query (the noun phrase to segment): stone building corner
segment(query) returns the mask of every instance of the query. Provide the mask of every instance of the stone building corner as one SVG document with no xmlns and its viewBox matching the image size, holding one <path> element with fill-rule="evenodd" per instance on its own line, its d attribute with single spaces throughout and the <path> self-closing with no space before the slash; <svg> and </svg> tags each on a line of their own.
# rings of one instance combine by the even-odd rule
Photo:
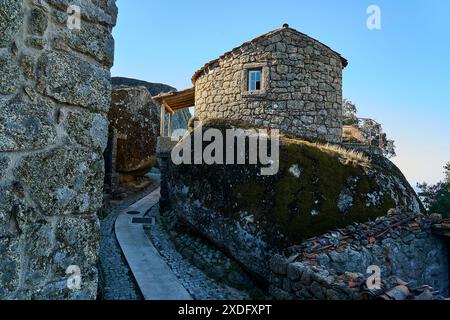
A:
<svg viewBox="0 0 450 320">
<path fill-rule="evenodd" d="M 111 33 L 116 21 L 117 9 L 114 0 L 103 1 L 79 0 L 74 8 L 68 0 L 5 0 L 0 3 L 0 247 L 0 299 L 95 299 L 97 294 L 97 264 L 99 245 L 99 222 L 96 214 L 102 203 L 104 165 L 102 155 L 107 143 L 108 125 L 106 114 L 110 105 L 111 88 L 109 71 L 113 63 L 114 43 Z M 76 12 L 80 12 L 79 22 Z"/>
</svg>

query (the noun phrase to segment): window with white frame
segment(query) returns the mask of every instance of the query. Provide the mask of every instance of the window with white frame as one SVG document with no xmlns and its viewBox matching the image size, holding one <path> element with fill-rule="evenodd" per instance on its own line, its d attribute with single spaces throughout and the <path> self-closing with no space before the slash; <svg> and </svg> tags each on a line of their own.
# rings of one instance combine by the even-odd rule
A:
<svg viewBox="0 0 450 320">
<path fill-rule="evenodd" d="M 260 91 L 262 88 L 261 82 L 262 80 L 262 69 L 251 69 L 253 70 L 248 70 L 248 91 Z"/>
</svg>

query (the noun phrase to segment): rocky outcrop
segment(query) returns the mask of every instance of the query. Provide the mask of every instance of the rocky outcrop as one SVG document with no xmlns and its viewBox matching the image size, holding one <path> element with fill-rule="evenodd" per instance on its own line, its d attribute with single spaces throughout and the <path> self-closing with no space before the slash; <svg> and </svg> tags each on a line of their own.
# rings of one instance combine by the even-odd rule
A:
<svg viewBox="0 0 450 320">
<path fill-rule="evenodd" d="M 106 115 L 110 105 L 111 89 L 109 69 L 112 65 L 114 48 L 111 32 L 116 20 L 117 10 L 114 0 L 97 1 L 91 0 L 70 1 L 66 0 L 0 0 L 0 299 L 95 299 L 97 294 L 97 261 L 99 246 L 99 225 L 96 213 L 102 204 L 103 170 L 102 152 L 106 148 L 108 125 Z M 78 4 L 82 13 L 80 30 L 68 28 L 68 7 L 74 3 Z"/>
<path fill-rule="evenodd" d="M 156 96 L 161 93 L 165 93 L 173 91 L 177 91 L 176 89 L 168 85 L 159 83 L 152 83 L 145 81 L 141 80 L 122 77 L 112 77 L 112 84 L 114 89 L 122 88 L 137 87 L 143 87 L 147 88 L 151 96 Z"/>
<path fill-rule="evenodd" d="M 156 144 L 160 129 L 160 108 L 152 98 L 145 87 L 135 87 L 133 88 L 121 88 L 113 90 L 111 108 L 108 117 L 110 124 L 110 130 L 116 130 L 118 136 L 117 143 L 116 168 L 117 172 L 131 174 L 143 175 L 149 171 L 156 163 Z"/>
<path fill-rule="evenodd" d="M 399 170 L 387 159 L 380 157 L 369 159 L 357 153 L 332 145 L 323 145 L 282 137 L 280 149 L 279 170 L 277 174 L 270 176 L 261 175 L 260 165 L 209 165 L 203 164 L 191 165 L 187 164 L 175 165 L 169 160 L 167 179 L 171 193 L 172 206 L 180 218 L 189 224 L 199 232 L 234 257 L 255 274 L 267 279 L 269 272 L 268 262 L 273 254 L 285 248 L 338 227 L 344 227 L 355 222 L 362 222 L 382 216 L 391 208 L 398 207 L 410 212 L 419 212 L 422 208 L 420 201 L 413 190 Z M 248 125 L 222 120 L 215 120 L 203 124 L 203 131 L 209 128 L 217 128 L 223 132 L 227 129 L 239 127 L 248 130 L 252 128 Z M 184 139 L 192 139 L 193 133 Z"/>
<path fill-rule="evenodd" d="M 145 87 L 149 92 L 151 96 L 155 96 L 161 93 L 165 93 L 178 90 L 168 85 L 157 83 L 152 83 L 140 80 L 121 77 L 113 77 L 112 79 L 113 89 L 123 88 L 140 87 Z M 191 118 L 191 114 L 188 109 L 184 109 L 176 112 L 173 118 L 173 124 L 172 126 L 173 130 L 182 129 L 187 129 L 189 119 Z M 166 113 L 166 132 L 168 129 L 169 115 Z"/>
</svg>

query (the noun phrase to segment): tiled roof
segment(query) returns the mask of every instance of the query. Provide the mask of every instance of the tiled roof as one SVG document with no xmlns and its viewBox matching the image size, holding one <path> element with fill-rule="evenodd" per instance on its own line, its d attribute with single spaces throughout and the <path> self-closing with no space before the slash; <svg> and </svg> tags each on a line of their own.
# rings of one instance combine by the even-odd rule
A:
<svg viewBox="0 0 450 320">
<path fill-rule="evenodd" d="M 342 64 L 344 68 L 348 65 L 348 61 L 344 58 L 337 52 L 333 50 L 329 47 L 317 40 L 288 26 L 287 24 L 282 27 L 264 34 L 257 37 L 252 40 L 248 41 L 237 47 L 225 53 L 218 58 L 211 61 L 207 63 L 194 74 L 192 78 L 192 83 L 195 84 L 195 82 L 205 70 L 219 62 L 219 60 L 224 58 L 248 46 L 258 42 L 263 39 L 271 36 L 284 30 L 289 30 L 300 35 L 309 39 L 323 46 L 336 54 L 341 60 Z"/>
</svg>

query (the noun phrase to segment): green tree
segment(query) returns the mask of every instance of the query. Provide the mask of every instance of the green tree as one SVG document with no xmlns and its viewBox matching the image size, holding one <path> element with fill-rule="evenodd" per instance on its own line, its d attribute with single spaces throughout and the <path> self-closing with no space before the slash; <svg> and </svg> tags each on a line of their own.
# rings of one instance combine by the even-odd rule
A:
<svg viewBox="0 0 450 320">
<path fill-rule="evenodd" d="M 429 185 L 426 183 L 418 184 L 419 191 L 419 195 L 424 205 L 430 213 L 439 213 L 446 217 L 450 217 L 450 163 L 447 163 L 444 168 L 445 170 L 445 178 L 443 182 L 439 182 L 434 185 Z"/>
<path fill-rule="evenodd" d="M 345 99 L 343 101 L 343 113 L 344 117 L 356 117 L 357 111 L 358 113 L 357 107 L 354 103 L 349 100 Z"/>
<path fill-rule="evenodd" d="M 450 218 L 450 186 L 449 184 L 445 184 L 443 188 L 440 189 L 437 195 L 437 200 L 430 209 L 430 212 L 434 213 L 432 212 L 440 213 L 445 217 Z"/>
<path fill-rule="evenodd" d="M 391 158 L 396 157 L 396 149 L 395 142 L 394 140 L 390 140 L 385 137 L 384 147 L 384 151 L 383 151 L 385 156 L 390 159 Z"/>
<path fill-rule="evenodd" d="M 358 125 L 357 113 L 358 111 L 356 105 L 352 102 L 350 100 L 344 99 L 343 102 L 343 107 L 344 125 Z"/>
</svg>

